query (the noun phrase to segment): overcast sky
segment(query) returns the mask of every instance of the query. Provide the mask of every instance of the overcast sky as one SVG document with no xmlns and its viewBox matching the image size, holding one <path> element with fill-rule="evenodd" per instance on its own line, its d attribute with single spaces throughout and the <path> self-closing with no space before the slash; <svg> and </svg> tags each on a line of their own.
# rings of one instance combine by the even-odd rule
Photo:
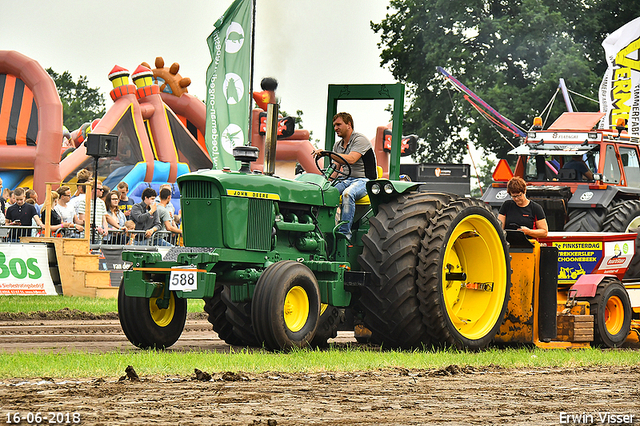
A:
<svg viewBox="0 0 640 426">
<path fill-rule="evenodd" d="M 112 87 L 107 76 L 115 64 L 133 71 L 144 60 L 153 66 L 156 56 L 162 56 L 167 65 L 177 61 L 180 65 L 180 74 L 193 80 L 188 92 L 205 100 L 205 77 L 210 58 L 206 40 L 215 23 L 233 0 L 196 0 L 139 2 L 118 0 L 102 1 L 58 0 L 0 0 L 3 22 L 0 26 L 0 49 L 17 51 L 60 73 L 68 70 L 76 80 L 80 75 L 88 77 L 89 87 L 99 87 L 104 94 L 107 107 L 113 105 L 108 93 Z M 261 90 L 259 84 L 262 77 L 273 76 L 279 81 L 278 95 L 282 109 L 292 114 L 302 109 L 304 128 L 313 131 L 314 139 L 324 140 L 328 84 L 396 83 L 390 72 L 380 67 L 379 37 L 370 28 L 370 21 L 379 22 L 385 17 L 388 0 L 313 1 L 309 0 L 257 0 L 256 38 L 254 90 Z M 339 109 L 353 113 L 356 130 L 374 138 L 376 126 L 388 124 L 389 114 L 383 110 L 389 101 L 363 102 L 351 101 L 339 104 Z"/>
</svg>

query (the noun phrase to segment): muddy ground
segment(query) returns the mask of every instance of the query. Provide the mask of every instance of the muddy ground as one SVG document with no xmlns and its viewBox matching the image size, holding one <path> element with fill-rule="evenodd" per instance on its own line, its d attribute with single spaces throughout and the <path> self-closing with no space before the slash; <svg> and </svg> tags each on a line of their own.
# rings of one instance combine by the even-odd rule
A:
<svg viewBox="0 0 640 426">
<path fill-rule="evenodd" d="M 74 412 L 82 425 L 305 425 L 309 424 L 338 425 L 365 425 L 372 424 L 413 425 L 441 424 L 454 425 L 488 425 L 631 424 L 640 424 L 640 367 L 616 367 L 528 369 L 506 369 L 490 366 L 476 368 L 453 365 L 439 370 L 393 369 L 353 373 L 339 372 L 304 374 L 224 372 L 201 372 L 186 376 L 138 377 L 132 372 L 121 377 L 12 379 L 0 380 L 0 424 L 11 424 L 15 411 L 26 418 L 29 413 L 42 412 L 43 424 L 74 424 Z M 55 315 L 35 315 L 0 316 L 0 352 L 44 350 L 51 351 L 82 350 L 101 352 L 112 350 L 136 351 L 123 336 L 116 319 L 109 315 L 88 317 L 84 314 L 63 311 Z M 217 338 L 202 315 L 190 315 L 184 334 L 172 350 L 180 351 L 204 349 L 229 351 L 229 347 Z M 337 341 L 355 344 L 352 333 L 340 333 Z M 27 418 L 19 424 L 37 424 Z"/>
</svg>

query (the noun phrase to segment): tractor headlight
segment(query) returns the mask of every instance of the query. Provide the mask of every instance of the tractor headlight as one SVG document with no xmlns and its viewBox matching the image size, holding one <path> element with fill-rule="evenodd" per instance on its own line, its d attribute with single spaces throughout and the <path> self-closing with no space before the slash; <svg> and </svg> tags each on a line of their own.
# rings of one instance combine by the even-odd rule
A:
<svg viewBox="0 0 640 426">
<path fill-rule="evenodd" d="M 391 183 L 387 183 L 384 185 L 384 189 L 385 193 L 390 194 L 392 194 L 394 190 L 393 185 Z"/>
<path fill-rule="evenodd" d="M 375 195 L 379 194 L 381 190 L 380 185 L 376 183 L 377 184 L 373 184 L 371 188 L 371 192 Z"/>
</svg>

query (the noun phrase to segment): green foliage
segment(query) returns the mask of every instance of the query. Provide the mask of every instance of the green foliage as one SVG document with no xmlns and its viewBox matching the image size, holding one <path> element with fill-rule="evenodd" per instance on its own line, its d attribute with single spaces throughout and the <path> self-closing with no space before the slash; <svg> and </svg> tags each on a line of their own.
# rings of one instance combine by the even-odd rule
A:
<svg viewBox="0 0 640 426">
<path fill-rule="evenodd" d="M 570 0 L 469 0 L 461 3 L 444 0 L 390 0 L 389 14 L 379 23 L 371 23 L 372 29 L 381 36 L 381 64 L 387 66 L 398 80 L 407 84 L 412 99 L 404 118 L 404 134 L 415 133 L 423 139 L 416 156 L 422 161 L 459 161 L 465 152 L 467 130 L 473 144 L 503 159 L 510 147 L 496 132 L 457 92 L 448 91 L 443 77 L 436 70 L 436 66 L 443 67 L 498 111 L 526 130 L 535 116 L 541 112 L 555 92 L 560 78 L 564 78 L 570 90 L 597 99 L 597 90 L 607 65 L 601 43 L 607 35 L 640 14 L 640 2 L 585 0 L 578 2 Z M 579 111 L 595 111 L 599 106 L 579 97 L 575 97 L 575 109 Z M 552 120 L 565 111 L 563 103 L 557 101 L 550 115 Z M 517 137 L 510 137 L 512 144 L 518 145 Z"/>
<path fill-rule="evenodd" d="M 45 69 L 55 82 L 63 106 L 64 124 L 70 131 L 80 128 L 86 122 L 90 122 L 97 118 L 101 118 L 105 113 L 105 101 L 104 97 L 97 88 L 89 88 L 87 76 L 80 76 L 77 82 L 74 82 L 71 74 L 67 71 L 61 74 L 57 73 L 50 68 Z"/>
<path fill-rule="evenodd" d="M 491 185 L 493 181 L 492 175 L 495 168 L 498 162 L 490 158 L 486 158 L 483 164 L 478 165 L 478 175 L 472 176 L 472 186 L 478 184 L 478 180 L 482 189 L 482 193 L 480 188 L 472 188 L 471 195 L 473 197 L 480 198 L 483 192 L 486 191 Z M 472 171 L 473 174 L 476 171 Z"/>
</svg>

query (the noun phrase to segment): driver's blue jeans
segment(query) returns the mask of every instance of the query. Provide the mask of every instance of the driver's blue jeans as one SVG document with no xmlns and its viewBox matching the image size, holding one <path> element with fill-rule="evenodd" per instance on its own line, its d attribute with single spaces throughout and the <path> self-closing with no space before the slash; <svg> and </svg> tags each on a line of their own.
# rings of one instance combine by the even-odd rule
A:
<svg viewBox="0 0 640 426">
<path fill-rule="evenodd" d="M 350 239 L 351 239 L 351 228 L 355 212 L 356 200 L 363 197 L 367 194 L 366 187 L 367 178 L 348 178 L 335 184 L 335 186 L 342 195 L 341 221 L 347 221 L 347 223 L 342 224 L 338 230 Z"/>
</svg>

